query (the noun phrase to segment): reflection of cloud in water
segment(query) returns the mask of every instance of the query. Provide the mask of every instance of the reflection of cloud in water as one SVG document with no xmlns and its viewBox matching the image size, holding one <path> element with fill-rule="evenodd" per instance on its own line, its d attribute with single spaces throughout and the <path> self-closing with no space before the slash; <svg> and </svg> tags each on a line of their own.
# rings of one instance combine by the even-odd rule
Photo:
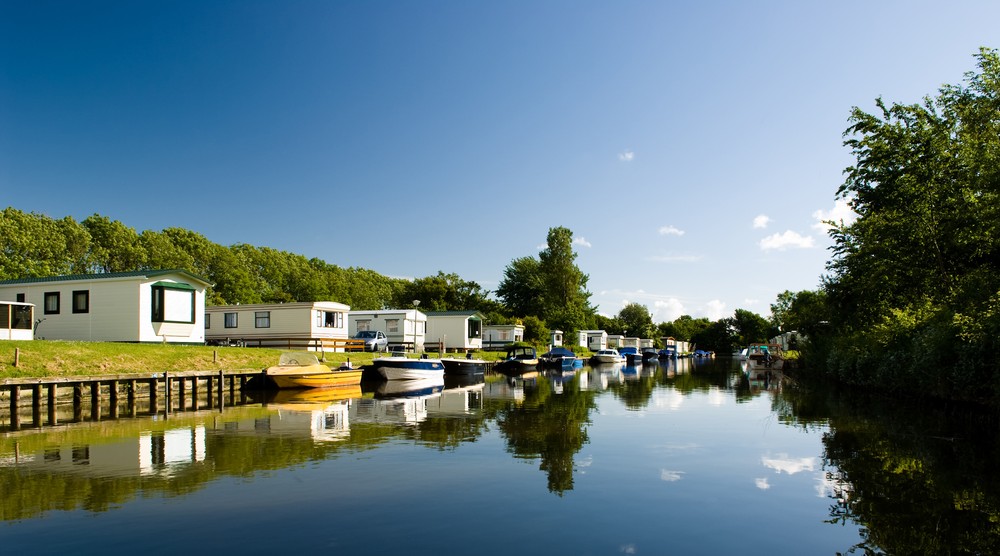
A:
<svg viewBox="0 0 1000 556">
<path fill-rule="evenodd" d="M 818 458 L 813 457 L 797 458 L 799 459 L 791 458 L 783 454 L 781 456 L 772 458 L 764 457 L 761 458 L 762 464 L 766 467 L 773 469 L 778 473 L 785 472 L 791 475 L 805 471 L 814 471 L 818 465 Z"/>
<path fill-rule="evenodd" d="M 762 490 L 766 490 L 770 488 L 770 486 L 767 478 L 756 478 L 755 481 L 755 486 Z"/>
<path fill-rule="evenodd" d="M 686 472 L 680 471 L 673 471 L 665 469 L 661 469 L 661 480 L 667 482 L 675 482 L 681 480 L 683 475 Z"/>
<path fill-rule="evenodd" d="M 672 410 L 679 410 L 684 401 L 684 395 L 673 389 L 659 389 L 654 391 L 652 396 L 651 405 L 658 408 L 666 408 Z"/>
<path fill-rule="evenodd" d="M 725 404 L 728 398 L 718 387 L 712 387 L 709 392 L 707 399 L 708 403 L 713 406 L 719 407 Z"/>
<path fill-rule="evenodd" d="M 592 465 L 593 461 L 593 455 L 589 455 L 586 457 L 581 459 L 574 464 L 578 467 L 588 467 Z"/>
<path fill-rule="evenodd" d="M 620 551 L 624 554 L 636 554 L 637 550 L 635 544 L 628 544 L 620 546 Z"/>
</svg>

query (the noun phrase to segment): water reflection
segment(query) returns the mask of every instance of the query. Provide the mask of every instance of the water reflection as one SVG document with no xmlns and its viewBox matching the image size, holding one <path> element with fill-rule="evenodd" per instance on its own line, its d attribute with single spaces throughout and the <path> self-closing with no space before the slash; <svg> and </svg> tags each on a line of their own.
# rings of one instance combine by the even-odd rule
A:
<svg viewBox="0 0 1000 556">
<path fill-rule="evenodd" d="M 620 491 L 640 513 L 656 508 L 667 513 L 674 505 L 695 516 L 709 507 L 720 519 L 742 515 L 749 508 L 767 508 L 779 526 L 799 515 L 814 523 L 830 522 L 825 534 L 838 535 L 837 550 L 877 553 L 1000 553 L 1000 481 L 993 472 L 1000 463 L 1000 436 L 994 416 L 885 402 L 878 397 L 796 382 L 784 375 L 754 376 L 734 361 L 680 359 L 633 366 L 588 366 L 565 373 L 535 373 L 518 377 L 450 377 L 444 382 L 395 381 L 346 390 L 271 393 L 249 405 L 206 411 L 42 427 L 0 435 L 0 520 L 44 520 L 52 510 L 105 512 L 157 494 L 184 499 L 227 476 L 264 484 L 269 474 L 354 456 L 378 468 L 380 459 L 405 446 L 406 463 L 425 458 L 421 481 L 446 481 L 485 467 L 502 474 L 492 462 L 512 459 L 525 462 L 546 487 L 534 487 L 555 501 L 572 493 L 581 515 L 599 511 L 623 513 L 623 506 L 608 507 L 606 497 Z M 499 509 L 516 516 L 519 500 L 506 507 L 496 485 L 475 492 L 478 497 L 494 496 Z M 770 443 L 769 432 L 798 432 L 801 444 Z M 616 482 L 587 484 L 605 465 Z M 647 466 L 655 471 L 655 483 L 642 482 Z M 821 516 L 809 513 L 817 500 L 823 501 Z M 716 544 L 715 551 L 735 551 L 739 546 Z M 674 531 L 674 537 L 705 536 L 701 533 Z M 490 484 L 489 479 L 479 478 L 463 488 Z M 619 460 L 622 451 L 642 456 Z"/>
</svg>

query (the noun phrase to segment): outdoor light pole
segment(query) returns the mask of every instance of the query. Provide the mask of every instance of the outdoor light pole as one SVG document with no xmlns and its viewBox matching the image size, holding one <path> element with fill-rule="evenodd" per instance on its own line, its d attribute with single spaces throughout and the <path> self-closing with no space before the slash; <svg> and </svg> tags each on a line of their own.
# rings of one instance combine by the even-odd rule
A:
<svg viewBox="0 0 1000 556">
<path fill-rule="evenodd" d="M 413 331 L 414 335 L 413 350 L 414 354 L 416 354 L 416 349 L 417 329 L 418 317 L 417 312 L 420 304 L 420 300 L 413 300 L 413 304 L 415 309 Z"/>
</svg>

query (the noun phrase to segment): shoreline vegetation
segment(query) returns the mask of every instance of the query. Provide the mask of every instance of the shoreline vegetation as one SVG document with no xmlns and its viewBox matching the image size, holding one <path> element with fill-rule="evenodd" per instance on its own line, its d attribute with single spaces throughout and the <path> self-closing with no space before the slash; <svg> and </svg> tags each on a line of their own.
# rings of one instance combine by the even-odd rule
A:
<svg viewBox="0 0 1000 556">
<path fill-rule="evenodd" d="M 0 380 L 32 378 L 47 379 L 55 378 L 117 375 L 147 376 L 152 373 L 194 371 L 257 371 L 276 364 L 284 349 L 225 347 L 190 345 L 173 345 L 47 340 L 17 341 L 0 340 Z M 358 367 L 371 364 L 374 358 L 385 354 L 366 352 L 325 352 L 325 364 L 335 367 L 349 360 Z M 503 354 L 493 352 L 476 352 L 476 356 L 490 361 Z M 465 357 L 461 353 L 441 356 Z M 18 365 L 14 366 L 16 356 Z"/>
</svg>

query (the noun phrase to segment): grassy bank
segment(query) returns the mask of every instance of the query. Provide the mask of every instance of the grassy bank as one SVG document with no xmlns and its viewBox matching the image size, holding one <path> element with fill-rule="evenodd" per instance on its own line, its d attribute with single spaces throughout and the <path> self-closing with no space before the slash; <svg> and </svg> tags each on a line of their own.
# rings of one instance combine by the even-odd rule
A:
<svg viewBox="0 0 1000 556">
<path fill-rule="evenodd" d="M 151 373 L 187 371 L 254 371 L 276 364 L 283 349 L 194 346 L 160 344 L 137 344 L 102 342 L 81 342 L 42 340 L 26 341 L 0 341 L 0 380 L 11 378 L 49 378 L 74 376 L 147 375 Z M 376 355 L 372 353 L 353 352 L 349 353 L 325 353 L 325 363 L 335 367 L 349 359 L 354 366 L 369 365 Z M 495 352 L 487 353 L 476 352 L 476 357 L 492 360 L 503 355 Z M 448 354 L 452 357 L 463 357 L 463 355 Z M 15 349 L 18 363 L 15 368 Z"/>
<path fill-rule="evenodd" d="M 0 341 L 0 379 L 15 378 L 39 378 L 135 374 L 140 375 L 166 371 L 215 371 L 221 369 L 228 371 L 258 370 L 276 364 L 283 350 L 264 348 L 247 348 L 89 342 L 35 340 L 31 341 Z M 338 365 L 350 358 L 353 364 L 360 365 L 370 363 L 373 357 L 372 353 L 327 353 L 326 360 L 327 364 Z M 18 365 L 14 367 L 16 349 Z"/>
</svg>

